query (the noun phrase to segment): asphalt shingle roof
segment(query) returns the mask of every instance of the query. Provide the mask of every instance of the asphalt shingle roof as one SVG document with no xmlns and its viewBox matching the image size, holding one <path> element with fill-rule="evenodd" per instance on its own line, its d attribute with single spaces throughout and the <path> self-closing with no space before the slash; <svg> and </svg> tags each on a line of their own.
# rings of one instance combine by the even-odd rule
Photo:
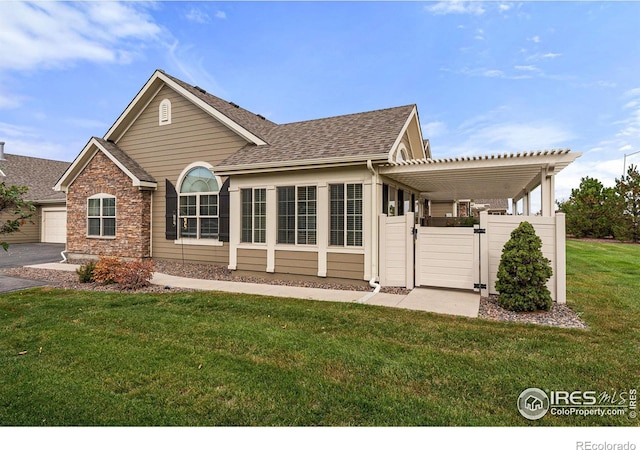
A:
<svg viewBox="0 0 640 450">
<path fill-rule="evenodd" d="M 54 191 L 53 187 L 62 174 L 66 171 L 71 163 L 67 162 L 10 154 L 5 154 L 5 160 L 0 160 L 0 169 L 5 176 L 0 175 L 0 182 L 4 182 L 9 185 L 27 186 L 28 190 L 25 199 L 36 202 L 41 201 L 49 201 L 56 200 L 65 201 L 66 197 L 63 192 Z"/>
<path fill-rule="evenodd" d="M 277 124 L 232 103 L 217 97 L 163 72 L 164 75 L 238 124 L 268 143 L 267 145 L 248 144 L 222 162 L 219 166 L 234 166 L 264 163 L 269 164 L 340 157 L 361 156 L 365 159 L 369 156 L 384 154 L 388 152 L 400 133 L 415 105 L 411 105 L 286 124 Z"/>
<path fill-rule="evenodd" d="M 94 139 L 100 143 L 104 148 L 136 177 L 141 181 L 152 182 L 156 182 L 155 178 L 147 172 L 133 159 L 113 142 L 105 140 L 104 139 L 95 137 Z"/>
<path fill-rule="evenodd" d="M 223 161 L 219 166 L 236 166 L 245 164 L 268 163 L 359 156 L 364 157 L 384 154 L 389 151 L 400 133 L 415 105 L 408 105 L 392 108 L 281 125 L 271 129 L 265 137 L 268 144 L 263 146 L 247 145 Z"/>
</svg>

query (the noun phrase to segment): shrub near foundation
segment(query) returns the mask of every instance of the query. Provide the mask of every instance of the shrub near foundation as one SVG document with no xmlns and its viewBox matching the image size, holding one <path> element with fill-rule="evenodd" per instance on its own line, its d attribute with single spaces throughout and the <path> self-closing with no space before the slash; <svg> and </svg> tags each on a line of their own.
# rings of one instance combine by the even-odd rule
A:
<svg viewBox="0 0 640 450">
<path fill-rule="evenodd" d="M 148 259 L 149 260 L 127 262 L 123 264 L 119 270 L 116 281 L 121 289 L 134 290 L 148 286 L 153 275 L 154 264 L 152 260 Z"/>
<path fill-rule="evenodd" d="M 512 231 L 510 238 L 504 245 L 497 275 L 496 288 L 499 293 L 498 302 L 503 308 L 513 311 L 523 311 L 550 310 L 552 305 L 551 295 L 546 285 L 547 282 L 552 275 L 552 269 L 550 265 L 550 260 L 543 256 L 541 239 L 536 235 L 534 227 L 530 223 L 525 221 Z"/>
<path fill-rule="evenodd" d="M 112 284 L 117 282 L 118 273 L 123 263 L 119 258 L 108 256 L 100 256 L 98 261 L 95 265 L 93 272 L 93 280 L 98 283 L 105 284 Z"/>
<path fill-rule="evenodd" d="M 153 275 L 154 264 L 152 260 L 135 261 L 125 262 L 117 257 L 101 256 L 93 271 L 93 280 L 102 284 L 110 284 L 117 283 L 122 290 L 134 290 L 148 286 Z"/>
</svg>

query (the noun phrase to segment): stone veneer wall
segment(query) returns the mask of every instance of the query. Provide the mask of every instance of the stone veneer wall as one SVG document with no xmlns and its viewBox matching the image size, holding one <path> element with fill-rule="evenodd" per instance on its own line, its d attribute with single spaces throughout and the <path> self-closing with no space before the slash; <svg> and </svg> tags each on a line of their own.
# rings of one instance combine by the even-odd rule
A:
<svg viewBox="0 0 640 450">
<path fill-rule="evenodd" d="M 105 155 L 99 150 L 89 164 L 69 187 L 67 195 L 67 252 L 77 257 L 102 255 L 129 258 L 145 258 L 150 256 L 150 241 L 151 191 L 142 191 L 132 185 L 132 180 Z M 87 198 L 100 192 L 116 196 L 116 238 L 105 238 L 87 237 Z"/>
</svg>

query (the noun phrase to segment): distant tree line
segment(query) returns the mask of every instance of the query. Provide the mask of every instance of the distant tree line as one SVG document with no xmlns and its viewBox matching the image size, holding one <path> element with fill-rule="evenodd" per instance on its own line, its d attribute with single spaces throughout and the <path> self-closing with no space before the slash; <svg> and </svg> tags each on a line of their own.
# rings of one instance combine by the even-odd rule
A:
<svg viewBox="0 0 640 450">
<path fill-rule="evenodd" d="M 570 198 L 563 202 L 558 202 L 559 210 L 566 214 L 566 223 L 567 233 L 579 238 L 587 237 L 596 238 L 613 238 L 624 241 L 640 242 L 640 173 L 637 166 L 631 165 L 625 174 L 620 179 L 616 179 L 615 187 L 604 187 L 601 182 L 588 176 L 581 179 L 579 188 L 573 189 Z"/>
</svg>

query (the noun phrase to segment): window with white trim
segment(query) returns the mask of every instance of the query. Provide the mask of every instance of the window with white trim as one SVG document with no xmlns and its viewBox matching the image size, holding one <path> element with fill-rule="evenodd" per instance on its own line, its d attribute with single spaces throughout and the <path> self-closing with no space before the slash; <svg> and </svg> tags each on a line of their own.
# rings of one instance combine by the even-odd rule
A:
<svg viewBox="0 0 640 450">
<path fill-rule="evenodd" d="M 241 228 L 241 242 L 246 243 L 266 243 L 266 188 L 256 188 L 254 189 L 241 189 L 241 207 L 242 213 Z"/>
<path fill-rule="evenodd" d="M 190 170 L 181 182 L 179 194 L 179 223 L 180 237 L 199 239 L 217 239 L 219 235 L 218 201 L 219 185 L 217 178 L 208 168 L 199 166 Z"/>
<path fill-rule="evenodd" d="M 278 220 L 277 243 L 282 244 L 316 245 L 317 232 L 317 190 L 316 186 L 286 186 L 288 187 L 277 187 Z"/>
<path fill-rule="evenodd" d="M 159 106 L 159 126 L 171 124 L 171 103 L 169 99 L 163 99 Z"/>
<path fill-rule="evenodd" d="M 363 244 L 363 185 L 359 183 L 351 184 L 329 184 L 329 210 L 330 214 L 329 235 L 329 245 L 334 246 L 346 246 L 361 247 Z"/>
<path fill-rule="evenodd" d="M 98 194 L 88 198 L 87 203 L 87 235 L 91 237 L 115 237 L 116 233 L 116 197 L 108 194 Z"/>
</svg>

